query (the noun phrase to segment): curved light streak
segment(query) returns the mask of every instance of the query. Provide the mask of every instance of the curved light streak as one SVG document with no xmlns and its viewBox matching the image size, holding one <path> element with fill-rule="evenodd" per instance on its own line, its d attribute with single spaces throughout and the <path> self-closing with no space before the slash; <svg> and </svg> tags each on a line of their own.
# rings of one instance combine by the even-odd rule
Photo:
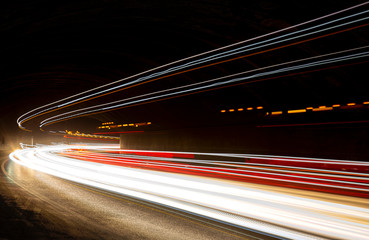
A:
<svg viewBox="0 0 369 240">
<path fill-rule="evenodd" d="M 327 15 L 310 20 L 302 23 L 269 33 L 250 39 L 233 44 L 219 48 L 209 51 L 202 53 L 186 58 L 163 65 L 135 75 L 126 78 L 101 86 L 91 89 L 75 95 L 56 101 L 34 109 L 20 116 L 18 120 L 27 114 L 28 114 L 35 111 L 40 109 L 65 100 L 81 95 L 98 89 L 115 84 L 120 82 L 152 71 L 168 66 L 187 60 L 198 57 L 204 55 L 231 47 L 235 46 L 251 41 L 275 34 L 304 25 L 326 18 L 345 12 L 354 9 L 368 4 L 369 2 L 364 2 L 364 3 L 335 12 Z"/>
<path fill-rule="evenodd" d="M 301 62 L 330 56 L 345 53 L 352 51 L 364 50 L 364 49 L 369 47 L 369 46 L 361 47 L 342 51 L 311 57 L 292 61 L 255 69 L 247 71 L 229 75 L 218 78 L 213 79 L 187 85 L 158 91 L 128 98 L 115 101 L 97 105 L 71 111 L 57 115 L 51 117 L 40 122 L 41 124 L 46 122 L 47 120 L 51 120 L 65 115 L 98 108 L 105 107 L 110 105 L 128 101 L 131 100 L 151 96 L 156 94 L 163 93 L 171 91 L 195 86 L 220 80 L 238 76 L 244 74 L 248 74 L 259 71 L 263 71 L 268 69 Z"/>
<path fill-rule="evenodd" d="M 236 179 L 239 181 L 266 180 L 266 184 L 272 181 L 283 183 L 296 183 L 304 186 L 309 185 L 309 188 L 319 191 L 321 187 L 327 187 L 331 188 L 331 192 L 335 192 L 337 189 L 354 191 L 352 194 L 357 195 L 356 191 L 361 192 L 360 196 L 366 197 L 369 196 L 369 175 L 365 173 L 355 174 L 349 171 L 343 172 L 328 170 L 331 168 L 339 168 L 342 164 L 354 166 L 357 162 L 349 161 L 345 161 L 331 162 L 332 165 L 327 170 L 325 165 L 328 161 L 321 161 L 313 158 L 310 162 L 295 158 L 291 160 L 293 165 L 297 165 L 305 164 L 306 168 L 295 167 L 291 170 L 289 164 L 282 164 L 281 160 L 275 157 L 267 159 L 275 163 L 270 165 L 262 164 L 256 165 L 252 163 L 212 161 L 203 161 L 195 159 L 188 160 L 178 159 L 174 159 L 170 157 L 163 157 L 159 158 L 154 155 L 149 157 L 125 156 L 97 153 L 77 153 L 63 153 L 62 155 L 81 160 L 107 164 L 163 171 L 170 172 L 178 172 L 199 175 L 209 175 L 215 177 L 229 179 Z M 358 166 L 360 170 L 368 172 L 369 163 Z M 254 157 L 254 162 L 262 162 L 264 157 Z M 345 192 L 349 195 L 349 191 Z M 219 154 L 214 155 L 219 156 Z"/>
<path fill-rule="evenodd" d="M 233 181 L 223 181 L 219 179 L 202 177 L 141 169 L 136 168 L 91 162 L 95 158 L 91 157 L 85 161 L 59 155 L 73 153 L 79 155 L 75 149 L 82 150 L 80 154 L 86 154 L 90 151 L 115 151 L 120 152 L 119 147 L 91 146 L 80 146 L 47 146 L 38 148 L 19 150 L 10 155 L 11 160 L 24 166 L 62 178 L 110 191 L 161 204 L 246 228 L 268 233 L 282 238 L 305 239 L 337 238 L 350 239 L 369 239 L 369 209 L 363 205 L 357 207 L 350 202 L 344 202 L 337 194 L 332 202 L 329 198 L 309 197 L 299 192 L 290 191 L 286 193 L 283 189 L 273 188 L 265 188 Z M 222 155 L 231 157 L 235 154 L 212 154 L 208 155 Z M 119 153 L 109 157 L 119 159 Z M 160 161 L 154 157 L 145 157 L 154 161 Z M 162 161 L 172 161 L 168 157 Z M 186 153 L 200 155 L 205 153 Z M 311 161 L 319 162 L 321 160 L 311 159 Z M 237 162 L 242 165 L 247 163 Z M 277 159 L 286 157 L 274 157 Z"/>
<path fill-rule="evenodd" d="M 214 173 L 226 173 L 232 175 L 242 176 L 249 173 L 270 173 L 275 176 L 280 177 L 299 175 L 302 180 L 306 179 L 313 180 L 319 180 L 323 182 L 329 182 L 324 186 L 333 186 L 339 188 L 354 189 L 352 188 L 348 188 L 337 185 L 329 185 L 329 183 L 335 183 L 349 184 L 368 187 L 366 188 L 356 188 L 353 190 L 358 190 L 366 192 L 369 192 L 369 174 L 364 174 L 360 177 L 352 176 L 341 176 L 342 172 L 337 172 L 335 174 L 329 170 L 329 174 L 316 172 L 302 173 L 301 170 L 310 168 L 297 168 L 293 170 L 275 169 L 271 168 L 267 169 L 260 166 L 267 166 L 265 163 L 258 166 L 245 164 L 241 164 L 234 162 L 231 164 L 236 164 L 238 168 L 242 168 L 242 170 L 237 169 L 229 172 L 230 168 L 232 165 L 226 162 L 220 161 L 215 162 L 213 161 L 189 160 L 175 159 L 171 159 L 170 162 L 167 162 L 168 159 L 162 158 L 155 158 L 155 161 L 147 161 L 153 159 L 153 157 L 141 158 L 143 157 L 134 157 L 134 159 L 129 158 L 124 160 L 125 163 L 129 162 L 134 165 L 143 166 L 141 165 L 152 166 L 159 166 L 189 169 L 201 169 L 201 171 L 206 171 Z M 100 160 L 107 163 L 120 163 L 122 160 L 116 157 L 103 156 L 96 154 L 88 154 L 85 158 L 86 160 L 90 158 Z M 196 163 L 205 165 L 208 167 L 202 167 L 180 164 L 178 163 L 187 163 L 191 164 Z M 67 156 L 76 157 L 78 155 L 68 154 L 64 154 Z M 269 166 L 280 167 L 280 165 L 269 165 Z M 322 186 L 325 184 L 318 184 L 310 183 L 316 185 Z M 365 183 L 360 182 L 360 180 L 365 180 Z M 359 182 L 352 182 L 355 180 L 359 180 Z M 320 164 L 325 164 L 324 162 L 320 162 Z M 296 162 L 296 158 L 292 161 Z M 330 164 L 336 164 L 335 162 Z"/>
<path fill-rule="evenodd" d="M 80 95 L 120 82 L 143 74 L 158 69 L 186 60 L 190 59 L 216 51 L 223 49 L 263 37 L 290 29 L 291 27 L 258 37 L 235 44 L 231 45 L 211 51 L 171 63 L 162 66 L 124 79 L 90 90 L 84 92 L 46 105 L 28 112 L 19 117 L 17 121 L 18 125 L 21 127 L 23 123 L 35 117 L 57 108 L 62 108 L 73 103 L 95 96 L 100 94 L 100 95 L 110 91 L 114 91 L 115 89 L 130 85 L 149 79 L 156 76 L 164 75 L 171 72 L 190 66 L 196 65 L 221 58 L 226 57 L 244 52 L 249 51 L 268 46 L 275 44 L 280 43 L 280 42 L 271 43 L 264 45 L 260 46 L 256 48 L 247 49 L 248 47 L 277 39 L 301 32 L 307 31 L 318 27 L 344 20 L 363 14 L 367 13 L 369 11 L 364 11 L 359 13 L 358 13 L 315 26 L 305 29 L 267 40 L 242 47 L 237 49 L 231 50 L 188 63 L 146 76 L 140 78 L 124 84 L 95 93 L 89 95 L 60 105 L 39 111 L 39 112 L 26 117 L 25 116 L 33 112 L 42 108 Z M 286 39 L 282 41 L 283 42 L 329 30 L 347 25 L 361 21 L 366 20 L 368 17 L 360 19 L 323 29 L 310 33 L 305 34 L 291 38 Z M 367 2 L 350 8 L 315 19 L 294 26 L 294 27 L 303 25 L 331 16 L 353 9 L 360 6 L 366 5 L 369 2 Z"/>
<path fill-rule="evenodd" d="M 104 104 L 87 108 L 77 110 L 53 116 L 42 121 L 40 125 L 41 129 L 44 126 L 49 125 L 53 123 L 84 115 L 90 114 L 94 114 L 102 111 L 111 110 L 122 107 L 166 97 L 184 94 L 185 93 L 200 91 L 205 89 L 209 89 L 231 84 L 243 81 L 282 73 L 287 72 L 299 70 L 312 67 L 321 66 L 329 64 L 334 63 L 367 57 L 369 56 L 369 51 L 363 52 L 339 57 L 326 59 L 322 60 L 294 66 L 279 69 L 266 72 L 257 73 L 249 76 L 239 77 L 224 81 L 213 83 L 207 84 L 207 85 L 164 94 L 131 101 L 125 103 L 117 104 L 113 106 L 105 106 L 112 104 L 110 103 Z M 196 85 L 212 82 L 216 81 L 220 79 L 224 79 L 224 77 L 197 83 Z M 186 88 L 195 84 L 190 85 L 174 88 L 175 89 L 181 89 Z M 141 95 L 128 99 L 129 100 L 136 98 L 139 98 L 146 95 Z M 163 90 L 166 91 L 172 91 L 174 89 Z M 70 116 L 62 117 L 68 114 L 72 114 Z M 154 93 L 146 94 L 147 95 L 156 94 L 157 92 Z M 304 61 L 307 59 L 303 59 L 299 61 Z M 126 99 L 119 101 L 127 101 Z M 102 106 L 102 108 L 95 108 Z M 92 109 L 87 111 L 86 109 Z"/>
</svg>

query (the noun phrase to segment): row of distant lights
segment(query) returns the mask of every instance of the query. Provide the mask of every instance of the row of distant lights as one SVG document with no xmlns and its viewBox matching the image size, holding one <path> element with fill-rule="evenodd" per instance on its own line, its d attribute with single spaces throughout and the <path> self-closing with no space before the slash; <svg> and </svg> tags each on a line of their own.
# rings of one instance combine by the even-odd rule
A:
<svg viewBox="0 0 369 240">
<path fill-rule="evenodd" d="M 115 123 L 113 122 L 106 122 L 102 123 L 102 125 L 110 125 Z"/>
<path fill-rule="evenodd" d="M 246 110 L 243 108 L 240 108 L 236 109 L 229 109 L 228 112 L 242 111 Z M 262 110 L 264 108 L 261 106 L 259 106 L 255 108 L 256 109 L 258 110 Z M 253 107 L 249 107 L 245 109 L 249 111 L 251 110 L 255 110 L 254 109 L 254 108 Z M 221 110 L 221 113 L 223 113 L 227 112 L 227 110 Z"/>
<path fill-rule="evenodd" d="M 144 126 L 151 125 L 151 122 L 134 123 L 121 124 L 111 125 L 109 124 L 114 124 L 114 122 L 111 122 L 106 124 L 102 123 L 102 125 L 107 125 L 105 126 L 99 126 L 98 129 L 109 129 L 113 128 L 128 127 L 139 127 Z"/>
<path fill-rule="evenodd" d="M 358 105 L 359 104 L 353 103 L 349 103 L 346 105 L 335 104 L 330 107 L 324 106 L 319 106 L 318 108 L 308 107 L 303 109 L 287 110 L 287 113 L 291 114 L 294 113 L 303 113 L 309 111 L 315 111 L 313 112 L 320 111 L 324 111 L 333 110 L 334 108 L 338 108 L 346 106 L 350 107 Z M 264 108 L 261 106 L 259 106 L 255 108 L 253 107 L 249 107 L 245 109 L 243 108 L 234 109 L 234 108 L 227 110 L 223 109 L 222 111 L 221 109 L 221 113 L 232 112 L 237 112 L 235 111 L 241 112 L 247 110 L 245 111 L 257 110 L 261 110 Z M 283 111 L 275 111 L 268 113 L 266 114 L 268 115 L 279 115 L 283 114 Z M 369 105 L 369 101 L 366 101 L 361 104 L 368 105 Z"/>
<path fill-rule="evenodd" d="M 108 136 L 104 136 L 91 134 L 79 133 L 81 132 L 77 131 L 74 133 L 71 131 L 65 130 L 66 134 L 72 136 L 81 137 L 85 137 L 101 139 L 112 139 L 119 140 L 119 137 Z"/>
</svg>

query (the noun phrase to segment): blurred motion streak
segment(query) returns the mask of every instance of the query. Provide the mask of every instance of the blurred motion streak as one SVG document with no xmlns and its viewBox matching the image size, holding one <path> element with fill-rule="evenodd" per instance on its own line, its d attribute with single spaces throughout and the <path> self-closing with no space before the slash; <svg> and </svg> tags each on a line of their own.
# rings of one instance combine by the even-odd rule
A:
<svg viewBox="0 0 369 240">
<path fill-rule="evenodd" d="M 113 102 L 97 105 L 52 116 L 40 122 L 40 127 L 48 126 L 48 125 L 78 117 L 86 116 L 90 115 L 138 105 L 189 95 L 218 89 L 226 87 L 235 86 L 241 84 L 245 84 L 269 80 L 281 77 L 290 76 L 306 73 L 307 72 L 298 72 L 294 73 L 293 71 L 318 66 L 325 65 L 337 62 L 346 61 L 365 57 L 369 57 L 369 51 L 367 51 L 341 57 L 332 58 L 327 60 L 322 60 L 273 70 L 237 77 L 236 76 L 244 74 L 249 74 L 252 72 L 277 66 L 277 65 L 252 70 L 205 81 L 179 87 L 158 91 Z M 311 70 L 309 72 L 318 71 L 337 67 L 339 66 L 331 66 L 326 68 Z M 285 75 L 273 76 L 286 72 L 289 73 Z M 364 63 L 365 62 L 351 63 L 348 65 Z M 308 60 L 306 59 L 302 59 L 294 62 L 298 62 Z M 264 78 L 260 79 L 260 77 L 269 76 L 273 77 Z M 290 62 L 282 64 L 282 65 L 291 63 Z M 364 48 L 368 48 L 369 46 L 365 46 Z M 341 65 L 341 67 L 346 65 Z"/>
<path fill-rule="evenodd" d="M 306 109 L 298 109 L 296 110 L 289 110 L 286 112 L 291 113 L 302 113 L 306 112 Z"/>
<path fill-rule="evenodd" d="M 60 100 L 34 109 L 20 116 L 17 121 L 19 128 L 24 129 L 22 124 L 36 117 L 83 102 L 109 94 L 146 83 L 191 71 L 264 53 L 335 35 L 356 29 L 368 26 L 369 15 L 369 10 L 364 9 L 368 2 L 364 2 L 355 6 L 348 8 L 317 18 L 267 34 L 200 54 L 173 62 L 141 73 L 136 75 L 107 84 Z M 229 85 L 234 82 L 243 81 L 248 79 L 307 68 L 365 57 L 367 57 L 367 53 L 361 51 L 356 54 L 342 56 L 335 58 L 328 58 L 320 61 L 307 63 L 280 69 L 275 69 L 269 72 L 240 77 L 200 87 L 133 101 L 128 103 L 120 104 L 113 102 L 108 105 L 97 107 L 93 106 L 80 113 L 68 112 L 69 116 L 64 118 L 59 115 L 43 120 L 40 127 L 57 122 L 84 115 L 115 109 L 126 106 L 131 106 L 138 103 L 156 100 L 160 97 L 172 97 L 179 94 L 186 94 L 190 92 L 198 92 L 208 88 L 215 88 L 221 85 Z M 308 59 L 301 59 L 296 61 L 305 61 Z M 126 101 L 130 99 L 124 99 L 121 101 Z M 181 86 L 182 88 L 191 86 Z M 233 57 L 240 54 L 244 55 Z M 260 67 L 259 71 L 264 70 Z M 281 65 L 290 63 L 281 63 Z M 275 66 L 270 66 L 265 69 Z M 323 57 L 323 55 L 317 57 Z"/>
<path fill-rule="evenodd" d="M 97 135 L 102 134 L 115 134 L 130 133 L 142 133 L 145 131 L 125 131 L 121 132 L 103 132 L 93 133 Z"/>
<path fill-rule="evenodd" d="M 280 115 L 284 113 L 281 111 L 275 111 L 270 113 L 272 114 L 270 115 Z"/>
<path fill-rule="evenodd" d="M 333 107 L 327 107 L 323 106 L 318 108 L 313 108 L 312 111 L 322 111 L 333 110 Z"/>
<path fill-rule="evenodd" d="M 18 150 L 10 154 L 10 159 L 16 163 L 40 171 L 83 184 L 169 206 L 242 227 L 268 233 L 282 238 L 301 239 L 340 238 L 345 239 L 369 239 L 369 164 L 362 162 L 343 160 L 244 154 L 177 152 L 122 150 L 113 145 L 54 145 Z M 225 158 L 221 162 L 218 158 Z"/>
</svg>

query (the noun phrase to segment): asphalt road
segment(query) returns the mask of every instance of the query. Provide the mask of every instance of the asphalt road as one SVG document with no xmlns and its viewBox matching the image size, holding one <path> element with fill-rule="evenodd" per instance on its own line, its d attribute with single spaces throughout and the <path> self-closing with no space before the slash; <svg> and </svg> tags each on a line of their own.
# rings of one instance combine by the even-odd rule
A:
<svg viewBox="0 0 369 240">
<path fill-rule="evenodd" d="M 91 188 L 28 169 L 9 161 L 6 154 L 2 153 L 1 157 L 0 200 L 0 239 L 192 239 L 273 239 L 267 236 L 237 228 L 165 207 L 135 199 Z"/>
</svg>

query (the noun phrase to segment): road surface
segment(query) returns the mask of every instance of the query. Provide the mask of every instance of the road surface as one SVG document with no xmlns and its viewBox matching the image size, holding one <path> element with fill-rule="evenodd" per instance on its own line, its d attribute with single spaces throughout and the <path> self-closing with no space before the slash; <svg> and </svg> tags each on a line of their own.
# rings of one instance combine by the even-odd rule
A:
<svg viewBox="0 0 369 240">
<path fill-rule="evenodd" d="M 21 166 L 8 160 L 7 156 L 2 156 L 2 162 L 1 191 L 3 199 L 6 203 L 2 209 L 8 211 L 8 216 L 2 218 L 2 228 L 0 238 L 13 239 L 23 239 L 27 238 L 38 239 L 163 239 L 257 239 L 274 238 L 233 227 L 173 209 L 148 202 L 97 189 L 62 179 Z"/>
</svg>

